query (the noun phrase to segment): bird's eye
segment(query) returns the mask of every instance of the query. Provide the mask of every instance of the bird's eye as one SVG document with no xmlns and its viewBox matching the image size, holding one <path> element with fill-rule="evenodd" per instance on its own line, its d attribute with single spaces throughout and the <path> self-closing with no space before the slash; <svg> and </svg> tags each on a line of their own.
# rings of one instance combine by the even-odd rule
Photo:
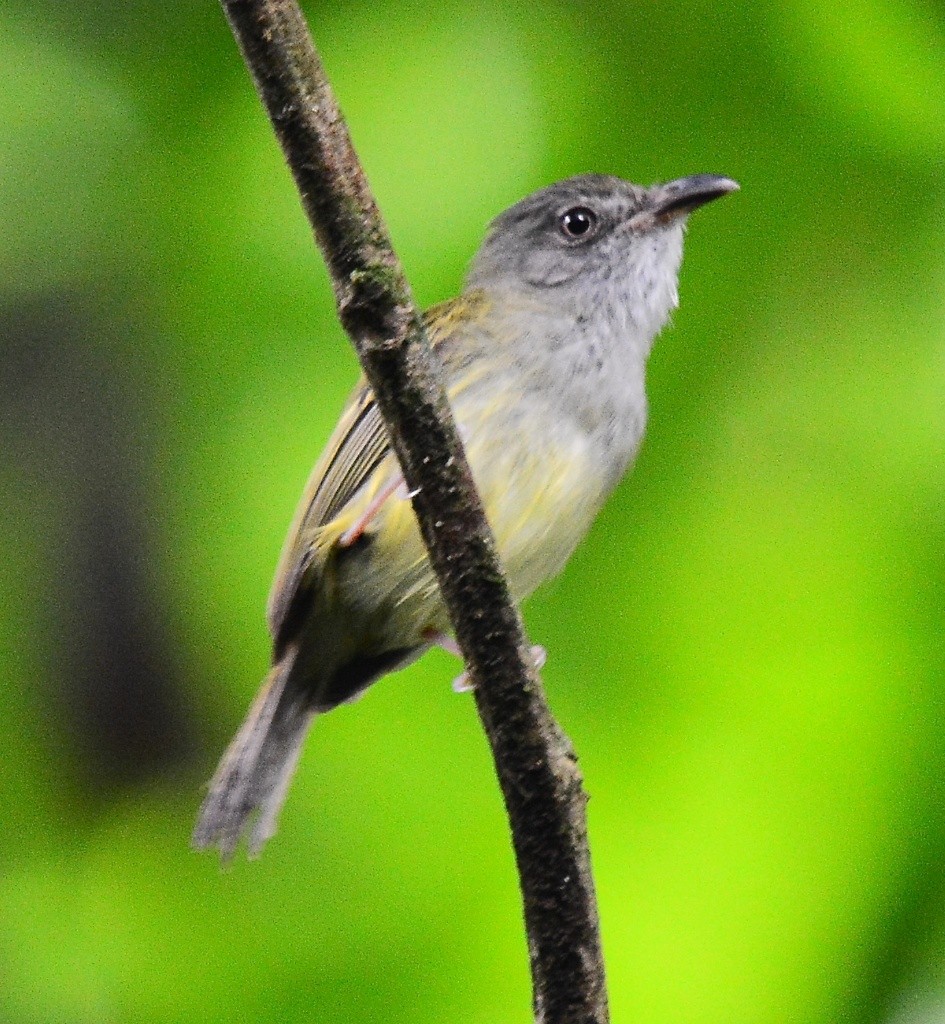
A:
<svg viewBox="0 0 945 1024">
<path fill-rule="evenodd" d="M 570 209 L 561 215 L 559 222 L 560 229 L 565 236 L 572 239 L 586 239 L 593 235 L 596 229 L 598 221 L 597 215 L 590 209 L 578 206 Z"/>
</svg>

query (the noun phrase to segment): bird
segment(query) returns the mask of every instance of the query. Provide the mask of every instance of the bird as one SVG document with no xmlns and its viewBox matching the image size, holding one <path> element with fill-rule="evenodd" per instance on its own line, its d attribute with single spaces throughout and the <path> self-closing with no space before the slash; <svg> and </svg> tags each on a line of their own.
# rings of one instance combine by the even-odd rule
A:
<svg viewBox="0 0 945 1024">
<path fill-rule="evenodd" d="M 520 601 L 561 570 L 639 451 L 646 423 L 645 367 L 652 345 L 678 304 L 678 279 L 688 214 L 740 187 L 733 179 L 702 173 L 643 188 L 612 175 L 583 174 L 546 186 L 523 199 L 492 220 L 458 297 L 430 308 L 423 319 L 514 600 Z M 197 849 L 216 847 L 224 861 L 230 860 L 245 835 L 248 856 L 256 856 L 273 833 L 309 727 L 314 718 L 357 698 L 379 678 L 407 666 L 436 644 L 457 653 L 446 611 L 415 520 L 409 494 L 370 387 L 359 380 L 307 484 L 282 552 L 266 609 L 273 646 L 272 668 L 208 786 L 191 840 Z"/>
</svg>

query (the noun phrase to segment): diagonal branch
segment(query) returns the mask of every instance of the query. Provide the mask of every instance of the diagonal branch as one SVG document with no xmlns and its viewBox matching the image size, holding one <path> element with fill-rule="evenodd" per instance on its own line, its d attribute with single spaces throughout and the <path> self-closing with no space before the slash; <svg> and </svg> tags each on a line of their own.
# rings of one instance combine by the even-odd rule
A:
<svg viewBox="0 0 945 1024">
<path fill-rule="evenodd" d="M 284 152 L 330 272 L 341 322 L 350 336 L 376 398 L 407 483 L 414 494 L 414 509 L 475 690 L 478 710 L 492 750 L 509 817 L 522 889 L 532 973 L 536 1020 L 546 1024 L 605 1024 L 607 1009 L 595 898 L 586 837 L 585 797 L 573 749 L 549 711 L 517 610 L 514 606 L 425 335 L 421 319 L 352 145 L 342 116 L 295 0 L 221 0 Z"/>
</svg>

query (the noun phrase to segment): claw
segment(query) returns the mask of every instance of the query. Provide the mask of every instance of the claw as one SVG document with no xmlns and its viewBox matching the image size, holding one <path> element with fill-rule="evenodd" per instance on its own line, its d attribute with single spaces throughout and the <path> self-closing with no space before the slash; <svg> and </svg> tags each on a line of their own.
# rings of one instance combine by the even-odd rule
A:
<svg viewBox="0 0 945 1024">
<path fill-rule="evenodd" d="M 541 671 L 545 666 L 547 659 L 547 650 L 541 645 L 532 645 L 531 652 L 536 671 Z"/>
<path fill-rule="evenodd" d="M 476 688 L 470 680 L 467 672 L 464 671 L 452 681 L 451 687 L 454 693 L 461 694 L 471 692 Z"/>
</svg>

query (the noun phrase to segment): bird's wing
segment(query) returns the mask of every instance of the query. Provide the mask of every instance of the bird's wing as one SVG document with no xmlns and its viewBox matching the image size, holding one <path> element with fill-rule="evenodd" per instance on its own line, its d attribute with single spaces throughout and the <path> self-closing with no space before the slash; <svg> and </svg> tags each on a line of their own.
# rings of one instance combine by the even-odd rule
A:
<svg viewBox="0 0 945 1024">
<path fill-rule="evenodd" d="M 303 582 L 318 553 L 318 539 L 390 454 L 389 442 L 373 395 L 362 378 L 350 397 L 322 455 L 311 474 L 283 548 L 267 606 L 267 619 L 272 636 L 279 639 L 291 607 L 299 596 Z"/>
<path fill-rule="evenodd" d="M 306 589 L 305 580 L 315 578 L 309 571 L 319 560 L 319 552 L 331 546 L 357 516 L 356 510 L 349 509 L 353 501 L 378 472 L 386 476 L 396 471 L 396 464 L 373 393 L 362 378 L 347 403 L 337 425 L 309 479 L 284 546 L 267 606 L 267 617 L 271 634 L 279 642 L 291 610 Z M 482 296 L 467 295 L 431 308 L 424 317 L 431 342 L 441 357 L 448 357 L 446 340 L 456 334 L 462 320 L 483 313 Z"/>
</svg>

